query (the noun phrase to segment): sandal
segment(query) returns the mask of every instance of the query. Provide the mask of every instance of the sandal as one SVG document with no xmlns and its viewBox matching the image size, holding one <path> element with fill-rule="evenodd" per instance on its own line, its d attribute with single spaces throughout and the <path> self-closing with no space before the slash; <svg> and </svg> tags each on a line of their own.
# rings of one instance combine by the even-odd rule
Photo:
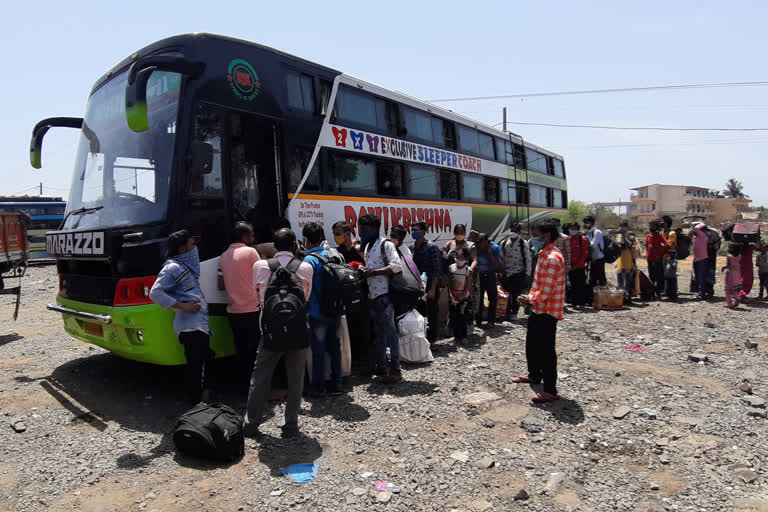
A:
<svg viewBox="0 0 768 512">
<path fill-rule="evenodd" d="M 510 379 L 515 383 L 537 383 L 526 375 L 521 375 L 520 376 Z"/>
<path fill-rule="evenodd" d="M 553 402 L 559 399 L 559 396 L 546 392 L 537 393 L 531 400 L 535 403 L 540 403 Z"/>
</svg>

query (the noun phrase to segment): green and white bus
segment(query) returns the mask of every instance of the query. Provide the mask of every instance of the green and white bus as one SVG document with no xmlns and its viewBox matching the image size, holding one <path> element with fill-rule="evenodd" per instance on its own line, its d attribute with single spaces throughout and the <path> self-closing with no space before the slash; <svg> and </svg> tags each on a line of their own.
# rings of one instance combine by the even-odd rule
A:
<svg viewBox="0 0 768 512">
<path fill-rule="evenodd" d="M 513 221 L 532 221 L 567 208 L 567 186 L 563 158 L 518 137 L 427 103 L 261 45 L 216 35 L 192 34 L 164 39 L 136 52 L 102 76 L 92 89 L 84 118 L 52 118 L 41 121 L 34 129 L 30 149 L 32 166 L 40 167 L 43 136 L 52 127 L 72 127 L 81 131 L 65 218 L 60 230 L 47 234 L 47 253 L 56 257 L 61 289 L 50 309 L 61 313 L 66 331 L 75 337 L 131 359 L 158 364 L 183 364 L 185 355 L 172 330 L 172 315 L 151 302 L 148 293 L 163 262 L 166 236 L 184 227 L 200 235 L 201 285 L 210 305 L 212 344 L 218 356 L 232 355 L 233 347 L 225 310 L 228 298 L 215 287 L 218 257 L 227 247 L 230 228 L 237 219 L 251 221 L 261 242 L 270 239 L 270 227 L 278 217 L 287 217 L 297 232 L 310 220 L 324 224 L 329 241 L 333 222 L 344 219 L 354 226 L 362 213 L 378 213 L 387 232 L 391 225 L 425 220 L 432 240 L 448 240 L 459 222 L 500 239 Z"/>
</svg>

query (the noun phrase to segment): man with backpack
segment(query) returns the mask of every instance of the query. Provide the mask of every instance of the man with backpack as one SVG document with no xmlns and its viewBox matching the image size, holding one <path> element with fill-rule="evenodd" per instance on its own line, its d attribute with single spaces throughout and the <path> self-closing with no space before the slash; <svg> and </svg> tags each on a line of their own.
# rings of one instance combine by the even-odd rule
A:
<svg viewBox="0 0 768 512">
<path fill-rule="evenodd" d="M 574 222 L 567 226 L 571 251 L 571 269 L 568 275 L 568 280 L 571 285 L 571 292 L 570 296 L 571 302 L 575 307 L 583 307 L 586 303 L 586 268 L 590 255 L 590 248 L 589 241 L 580 231 L 580 227 L 578 222 Z"/>
<path fill-rule="evenodd" d="M 253 268 L 253 283 L 255 293 L 259 295 L 262 306 L 262 339 L 251 378 L 247 409 L 244 421 L 244 433 L 248 438 L 259 435 L 258 427 L 261 422 L 273 372 L 281 357 L 285 357 L 288 385 L 288 393 L 285 414 L 285 424 L 282 428 L 283 437 L 294 438 L 298 436 L 298 413 L 300 406 L 309 347 L 307 323 L 307 302 L 311 295 L 313 271 L 312 266 L 296 258 L 295 253 L 298 246 L 294 232 L 285 227 L 275 232 L 273 240 L 276 252 L 273 258 L 257 261 Z"/>
<path fill-rule="evenodd" d="M 411 224 L 411 235 L 415 242 L 412 248 L 413 259 L 420 272 L 426 274 L 427 282 L 426 311 L 420 311 L 428 319 L 427 338 L 431 346 L 437 342 L 440 329 L 439 314 L 439 296 L 442 284 L 442 259 L 441 252 L 435 243 L 426 238 L 427 226 L 425 222 L 420 221 Z"/>
<path fill-rule="evenodd" d="M 698 295 L 700 299 L 708 299 L 714 296 L 714 279 L 710 279 L 710 239 L 707 226 L 702 223 L 698 223 L 693 230 L 693 249 L 694 257 L 693 268 L 698 290 Z"/>
<path fill-rule="evenodd" d="M 605 245 L 605 240 L 602 231 L 595 227 L 595 218 L 592 216 L 588 216 L 583 219 L 583 224 L 586 235 L 590 243 L 591 249 L 589 269 L 589 283 L 590 287 L 599 286 L 605 286 L 607 282 L 605 271 L 605 257 L 604 253 Z"/>
<path fill-rule="evenodd" d="M 502 242 L 500 250 L 504 276 L 502 286 L 509 294 L 506 316 L 507 320 L 512 321 L 517 319 L 520 306 L 517 299 L 526 286 L 531 275 L 532 269 L 532 259 L 528 242 L 520 236 L 522 229 L 521 223 L 516 223 L 511 226 L 509 237 Z"/>
<path fill-rule="evenodd" d="M 303 228 L 304 247 L 307 251 L 304 261 L 312 266 L 313 270 L 312 290 L 309 300 L 309 332 L 312 355 L 311 396 L 320 397 L 326 393 L 325 372 L 325 352 L 329 353 L 331 365 L 331 381 L 327 391 L 330 395 L 338 395 L 342 394 L 341 373 L 341 351 L 339 325 L 339 316 L 326 315 L 323 307 L 326 291 L 323 286 L 336 284 L 325 278 L 324 266 L 329 262 L 329 253 L 323 249 L 322 243 L 325 238 L 323 228 L 319 223 L 309 222 Z"/>
<path fill-rule="evenodd" d="M 382 377 L 381 382 L 385 384 L 394 384 L 402 380 L 399 357 L 399 335 L 394 316 L 394 307 L 390 298 L 390 277 L 403 271 L 402 261 L 393 242 L 380 236 L 381 218 L 372 214 L 366 214 L 359 217 L 358 221 L 365 261 L 365 266 L 359 270 L 368 283 L 369 304 L 372 328 L 376 350 L 376 362 L 374 373 Z M 387 375 L 386 348 L 390 349 L 389 372 Z"/>
</svg>

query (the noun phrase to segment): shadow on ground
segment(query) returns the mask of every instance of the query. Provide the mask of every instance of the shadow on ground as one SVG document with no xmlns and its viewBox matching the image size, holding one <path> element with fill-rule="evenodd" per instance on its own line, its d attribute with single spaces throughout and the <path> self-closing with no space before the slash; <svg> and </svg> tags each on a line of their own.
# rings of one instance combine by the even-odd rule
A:
<svg viewBox="0 0 768 512">
<path fill-rule="evenodd" d="M 9 343 L 20 340 L 24 338 L 25 337 L 16 333 L 9 333 L 11 334 L 0 335 L 0 346 L 2 346 Z"/>
<path fill-rule="evenodd" d="M 286 440 L 265 434 L 261 438 L 258 450 L 258 455 L 260 462 L 268 467 L 272 476 L 280 476 L 282 470 L 294 464 L 305 463 L 312 463 L 322 456 L 323 451 L 321 445 L 316 439 L 302 435 L 298 440 Z"/>
</svg>

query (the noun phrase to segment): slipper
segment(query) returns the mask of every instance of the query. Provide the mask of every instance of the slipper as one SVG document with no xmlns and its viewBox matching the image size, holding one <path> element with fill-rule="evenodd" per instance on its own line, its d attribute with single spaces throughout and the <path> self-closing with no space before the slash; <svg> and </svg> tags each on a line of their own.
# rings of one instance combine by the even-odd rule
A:
<svg viewBox="0 0 768 512">
<path fill-rule="evenodd" d="M 526 375 L 521 375 L 510 380 L 515 383 L 536 383 L 535 381 L 531 379 Z"/>
<path fill-rule="evenodd" d="M 532 399 L 533 402 L 538 403 L 554 402 L 560 398 L 558 395 L 553 395 L 549 393 L 537 393 Z"/>
</svg>

